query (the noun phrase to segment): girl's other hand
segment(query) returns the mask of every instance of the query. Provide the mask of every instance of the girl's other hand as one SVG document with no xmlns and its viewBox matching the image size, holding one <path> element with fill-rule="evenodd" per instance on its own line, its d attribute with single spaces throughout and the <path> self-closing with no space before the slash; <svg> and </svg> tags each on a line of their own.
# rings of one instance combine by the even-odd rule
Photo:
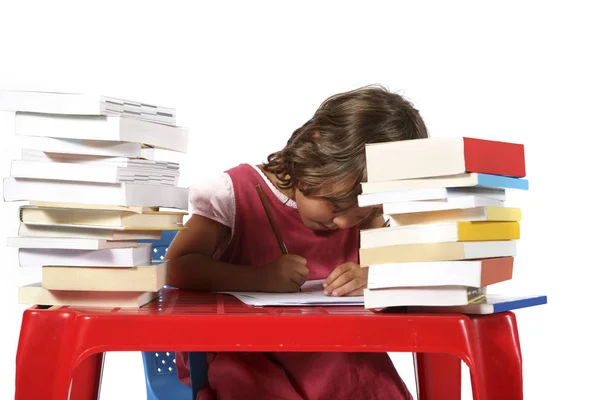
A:
<svg viewBox="0 0 600 400">
<path fill-rule="evenodd" d="M 268 292 L 297 292 L 307 279 L 309 272 L 306 259 L 297 255 L 285 254 L 265 265 L 259 269 L 264 285 L 264 290 Z"/>
<path fill-rule="evenodd" d="M 361 268 L 357 263 L 344 263 L 333 270 L 324 283 L 324 291 L 325 295 L 342 296 L 362 296 L 364 289 L 367 285 L 368 268 Z"/>
</svg>

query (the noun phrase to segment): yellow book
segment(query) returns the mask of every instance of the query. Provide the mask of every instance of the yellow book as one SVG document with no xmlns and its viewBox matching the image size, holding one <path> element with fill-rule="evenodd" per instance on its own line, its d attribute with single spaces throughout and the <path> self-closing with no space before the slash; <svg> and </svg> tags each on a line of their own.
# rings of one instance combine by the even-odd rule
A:
<svg viewBox="0 0 600 400">
<path fill-rule="evenodd" d="M 469 208 L 419 212 L 400 214 L 395 214 L 390 216 L 390 226 L 410 225 L 429 224 L 447 222 L 468 221 L 472 222 L 481 221 L 491 221 L 514 222 L 522 221 L 521 208 L 490 206 Z"/>
<path fill-rule="evenodd" d="M 480 222 L 461 221 L 447 223 L 395 226 L 364 230 L 360 232 L 360 248 L 373 248 L 396 245 L 423 243 L 452 242 L 505 240 L 515 240 L 520 238 L 520 222 L 508 222 L 486 221 Z"/>
<path fill-rule="evenodd" d="M 56 306 L 90 307 L 127 308 L 138 308 L 146 304 L 159 297 L 159 292 L 106 291 L 85 291 L 63 290 L 49 290 L 42 287 L 41 282 L 37 282 L 19 287 L 18 294 L 18 300 L 19 304 L 34 304 Z"/>
<path fill-rule="evenodd" d="M 32 225 L 55 225 L 77 227 L 99 228 L 119 230 L 183 230 L 183 217 L 188 213 L 181 211 L 162 211 L 146 210 L 139 213 L 135 212 L 100 209 L 70 208 L 35 206 L 28 205 L 19 207 L 19 217 L 21 222 Z"/>
<path fill-rule="evenodd" d="M 116 291 L 139 292 L 157 292 L 167 284 L 167 263 L 151 265 L 134 267 L 101 267 L 55 266 L 42 266 L 42 288 L 50 290 L 99 291 L 112 292 Z"/>
</svg>

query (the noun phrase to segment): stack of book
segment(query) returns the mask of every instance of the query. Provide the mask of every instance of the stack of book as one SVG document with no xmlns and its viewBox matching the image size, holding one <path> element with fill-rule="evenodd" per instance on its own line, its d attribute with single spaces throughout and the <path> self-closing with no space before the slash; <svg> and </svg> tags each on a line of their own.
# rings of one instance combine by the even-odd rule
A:
<svg viewBox="0 0 600 400">
<path fill-rule="evenodd" d="M 160 289 L 166 284 L 166 263 L 152 263 L 152 245 L 146 241 L 160 239 L 163 232 L 182 230 L 188 203 L 188 188 L 178 186 L 179 164 L 155 158 L 154 149 L 180 153 L 187 152 L 188 131 L 176 125 L 175 109 L 109 97 L 67 93 L 0 91 L 0 109 L 14 115 L 14 132 L 5 132 L 26 140 L 19 160 L 12 160 L 9 177 L 3 179 L 4 202 L 29 202 L 19 207 L 16 236 L 8 238 L 7 245 L 18 249 L 19 265 L 24 268 L 41 267 L 41 281 L 22 286 L 19 291 L 19 303 L 26 304 L 63 305 L 105 307 L 138 307 L 156 298 Z"/>
<path fill-rule="evenodd" d="M 505 206 L 506 194 L 512 190 L 529 190 L 525 167 L 524 145 L 473 138 L 454 137 L 450 138 L 430 138 L 375 144 L 366 146 L 367 181 L 362 184 L 362 193 L 358 199 L 359 206 L 382 206 L 384 215 L 389 217 L 388 227 L 360 231 L 360 265 L 369 268 L 368 283 L 364 294 L 365 308 L 376 309 L 405 306 L 407 310 L 441 312 L 490 313 L 545 303 L 545 296 L 501 297 L 497 295 L 487 295 L 487 288 L 491 285 L 511 280 L 520 232 L 521 208 Z"/>
</svg>

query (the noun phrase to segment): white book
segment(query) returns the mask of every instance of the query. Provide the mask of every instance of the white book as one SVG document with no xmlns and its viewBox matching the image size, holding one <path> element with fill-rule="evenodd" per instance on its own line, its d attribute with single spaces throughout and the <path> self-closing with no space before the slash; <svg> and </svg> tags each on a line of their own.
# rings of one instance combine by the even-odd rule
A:
<svg viewBox="0 0 600 400">
<path fill-rule="evenodd" d="M 377 264 L 412 262 L 445 261 L 451 261 L 475 259 L 516 256 L 517 248 L 517 240 L 493 240 L 492 241 L 448 242 L 407 244 L 368 248 L 359 248 L 360 264 L 363 267 Z"/>
<path fill-rule="evenodd" d="M 132 158 L 117 156 L 105 156 L 78 154 L 56 153 L 23 148 L 21 151 L 21 161 L 49 162 L 57 162 L 83 164 L 98 165 L 110 165 L 122 167 L 128 167 L 147 168 L 157 170 L 165 170 L 171 172 L 179 170 L 179 164 L 175 162 L 162 160 L 151 160 Z"/>
<path fill-rule="evenodd" d="M 33 162 L 29 161 L 13 160 L 11 164 L 10 176 L 16 178 L 44 179 L 49 180 L 107 183 L 120 183 L 124 182 L 137 183 L 151 183 L 159 185 L 168 185 L 177 186 L 179 171 L 168 172 L 164 170 L 148 168 L 132 168 L 107 165 L 92 165 L 69 163 L 54 162 L 50 163 L 46 162 Z"/>
<path fill-rule="evenodd" d="M 380 264 L 373 264 L 369 266 L 367 288 L 372 289 L 379 289 L 405 287 L 428 286 L 457 286 L 484 287 L 512 279 L 514 262 L 514 257 L 499 257 L 474 260 L 441 261 L 423 262 L 407 262 Z"/>
<path fill-rule="evenodd" d="M 21 111 L 54 114 L 79 115 L 125 115 L 129 117 L 172 125 L 176 125 L 176 110 L 173 108 L 101 95 L 90 94 L 32 91 L 0 91 L 0 110 L 11 111 Z"/>
<path fill-rule="evenodd" d="M 435 287 L 408 287 L 389 289 L 364 289 L 364 296 L 365 308 L 370 309 L 376 309 L 403 306 L 450 306 L 467 305 L 485 298 L 487 292 L 487 288 L 476 288 L 461 286 L 439 286 Z"/>
<path fill-rule="evenodd" d="M 154 147 L 183 153 L 187 153 L 188 131 L 182 127 L 166 125 L 132 118 L 117 116 L 85 116 L 46 114 L 17 112 L 15 116 L 15 134 L 25 136 L 34 136 L 77 139 L 119 141 L 138 143 L 143 143 Z"/>
<path fill-rule="evenodd" d="M 504 188 L 465 187 L 457 188 L 430 188 L 378 193 L 358 195 L 358 206 L 362 207 L 378 205 L 389 203 L 416 201 L 441 200 L 446 200 L 452 198 L 468 196 L 475 196 L 495 199 L 501 201 L 505 201 L 506 197 L 506 192 Z"/>
<path fill-rule="evenodd" d="M 4 178 L 4 201 L 34 201 L 93 204 L 104 205 L 135 206 L 160 207 L 188 210 L 188 189 L 182 187 L 151 184 L 119 183 L 114 184 L 108 183 L 78 182 L 35 179 Z"/>
<path fill-rule="evenodd" d="M 29 136 L 22 136 L 20 147 L 26 149 L 34 150 L 40 152 L 97 156 L 114 157 L 138 158 L 150 160 L 154 160 L 154 148 L 138 143 L 118 141 L 92 140 Z"/>
<path fill-rule="evenodd" d="M 22 267 L 65 266 L 92 267 L 131 267 L 151 264 L 151 243 L 138 243 L 137 247 L 93 250 L 71 249 L 35 248 L 19 248 L 18 252 L 19 264 Z"/>
<path fill-rule="evenodd" d="M 504 203 L 503 201 L 487 197 L 473 196 L 458 196 L 456 197 L 450 197 L 444 200 L 419 201 L 387 203 L 383 204 L 383 213 L 389 215 L 420 212 L 442 210 L 463 209 L 488 206 L 504 207 Z"/>
<path fill-rule="evenodd" d="M 129 248 L 136 247 L 138 242 L 134 240 L 120 241 L 101 239 L 71 238 L 49 237 L 22 237 L 11 237 L 7 238 L 7 247 L 26 248 L 51 249 L 67 249 L 90 250 L 96 250 L 116 248 Z"/>
</svg>

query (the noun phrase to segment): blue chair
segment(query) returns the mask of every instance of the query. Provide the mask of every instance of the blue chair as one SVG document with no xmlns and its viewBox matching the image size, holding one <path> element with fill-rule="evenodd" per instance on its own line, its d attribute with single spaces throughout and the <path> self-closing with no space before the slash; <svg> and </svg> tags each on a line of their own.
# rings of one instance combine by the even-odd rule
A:
<svg viewBox="0 0 600 400">
<path fill-rule="evenodd" d="M 198 392 L 208 382 L 207 371 L 206 357 L 205 353 L 199 352 L 189 352 L 189 359 L 191 382 L 191 388 L 179 381 L 175 366 L 175 352 L 142 352 L 143 363 L 145 372 L 145 377 L 147 396 L 147 400 L 195 400 Z M 164 262 L 165 254 L 177 231 L 163 231 L 160 239 L 156 240 L 140 240 L 137 242 L 152 243 L 152 263 L 160 263 Z"/>
</svg>

